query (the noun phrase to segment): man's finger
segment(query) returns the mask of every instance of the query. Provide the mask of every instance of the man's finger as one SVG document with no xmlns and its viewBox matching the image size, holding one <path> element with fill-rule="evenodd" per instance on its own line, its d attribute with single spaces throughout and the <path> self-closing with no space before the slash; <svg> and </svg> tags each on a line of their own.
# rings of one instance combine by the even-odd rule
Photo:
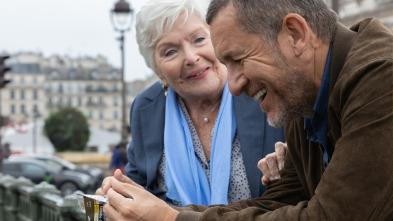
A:
<svg viewBox="0 0 393 221">
<path fill-rule="evenodd" d="M 110 220 L 121 220 L 121 218 L 120 214 L 111 204 L 107 203 L 105 203 L 103 207 L 103 211 L 106 217 L 106 219 L 107 221 Z"/>
<path fill-rule="evenodd" d="M 266 186 L 269 186 L 270 184 L 270 183 L 269 179 L 264 176 L 263 176 L 261 180 L 262 184 Z"/>
<path fill-rule="evenodd" d="M 271 180 L 279 179 L 280 178 L 278 166 L 276 160 L 276 154 L 272 154 L 271 156 L 270 154 L 266 156 L 266 160 L 268 167 L 270 171 L 271 176 L 268 178 Z"/>
<path fill-rule="evenodd" d="M 108 202 L 115 210 L 120 212 L 130 210 L 128 209 L 132 207 L 131 205 L 133 201 L 134 200 L 130 198 L 122 193 L 118 192 L 112 188 L 110 188 L 107 193 L 107 196 Z M 127 186 L 131 187 L 133 186 L 129 185 Z M 125 183 L 120 183 L 123 184 Z"/>
<path fill-rule="evenodd" d="M 127 183 L 138 187 L 144 189 L 143 187 L 133 181 L 128 177 L 123 174 L 122 173 L 120 169 L 117 169 L 114 173 L 114 177 L 121 182 Z"/>
<path fill-rule="evenodd" d="M 281 170 L 284 168 L 285 157 L 287 149 L 287 147 L 286 143 L 278 142 L 276 142 L 275 145 L 275 150 L 278 167 L 278 169 Z"/>
<path fill-rule="evenodd" d="M 106 177 L 103 181 L 101 187 L 103 193 L 105 193 L 102 195 L 105 195 L 109 189 L 110 187 L 111 189 L 111 183 L 113 180 L 117 180 L 112 176 L 108 177 Z"/>
<path fill-rule="evenodd" d="M 97 195 L 105 195 L 105 194 L 102 189 L 103 188 L 98 188 L 95 193 Z"/>
<path fill-rule="evenodd" d="M 270 179 L 272 175 L 271 175 L 268 165 L 266 161 L 266 157 L 262 159 L 258 162 L 258 167 L 261 171 L 264 176 L 268 179 Z"/>
</svg>

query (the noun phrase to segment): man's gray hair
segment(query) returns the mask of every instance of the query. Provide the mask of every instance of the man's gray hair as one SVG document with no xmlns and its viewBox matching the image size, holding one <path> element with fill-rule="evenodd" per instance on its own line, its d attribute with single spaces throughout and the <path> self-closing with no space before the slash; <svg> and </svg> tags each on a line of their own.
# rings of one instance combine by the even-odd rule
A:
<svg viewBox="0 0 393 221">
<path fill-rule="evenodd" d="M 323 0 L 212 0 L 208 9 L 206 20 L 209 25 L 219 12 L 229 5 L 232 4 L 234 8 L 237 22 L 241 28 L 248 32 L 256 34 L 260 36 L 262 40 L 270 46 L 275 46 L 277 43 L 277 37 L 282 25 L 283 18 L 290 13 L 295 13 L 301 15 L 306 21 L 312 30 L 323 42 L 328 43 L 333 39 L 336 27 L 337 19 L 337 14 L 327 6 Z"/>
<path fill-rule="evenodd" d="M 140 52 L 144 58 L 147 66 L 157 73 L 154 56 L 154 53 L 157 41 L 165 34 L 169 32 L 172 28 L 177 19 L 181 16 L 185 16 L 183 24 L 189 19 L 190 15 L 198 15 L 204 22 L 209 0 L 151 0 L 144 4 L 144 5 L 137 14 L 136 19 L 136 37 Z"/>
</svg>

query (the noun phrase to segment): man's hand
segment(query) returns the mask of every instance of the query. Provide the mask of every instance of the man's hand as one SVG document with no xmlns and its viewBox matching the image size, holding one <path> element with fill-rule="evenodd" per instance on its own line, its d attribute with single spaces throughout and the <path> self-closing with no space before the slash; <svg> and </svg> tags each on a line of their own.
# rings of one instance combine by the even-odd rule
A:
<svg viewBox="0 0 393 221">
<path fill-rule="evenodd" d="M 284 167 L 284 160 L 286 152 L 288 147 L 287 147 L 286 143 L 278 142 L 276 143 L 275 144 L 275 152 L 270 154 L 266 155 L 266 157 L 262 159 L 258 162 L 258 167 L 261 171 L 263 174 L 261 181 L 263 185 L 268 186 L 270 183 L 270 181 L 280 179 L 279 170 L 282 170 Z"/>
<path fill-rule="evenodd" d="M 108 221 L 115 220 L 153 220 L 174 221 L 176 218 L 179 212 L 172 208 L 163 201 L 159 199 L 139 185 L 134 182 L 130 179 L 122 174 L 120 170 L 115 170 L 114 176 L 105 178 L 101 188 L 97 189 L 96 194 L 99 195 L 107 195 L 108 203 L 104 205 L 104 213 Z"/>
</svg>

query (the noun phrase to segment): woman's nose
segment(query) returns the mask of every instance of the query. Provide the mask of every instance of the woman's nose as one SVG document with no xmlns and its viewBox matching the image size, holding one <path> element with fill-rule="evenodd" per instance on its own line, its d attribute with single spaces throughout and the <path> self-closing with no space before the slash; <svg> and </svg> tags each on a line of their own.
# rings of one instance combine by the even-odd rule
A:
<svg viewBox="0 0 393 221">
<path fill-rule="evenodd" d="M 200 59 L 200 57 L 198 53 L 198 50 L 194 48 L 188 47 L 186 48 L 184 48 L 184 53 L 186 65 L 195 65 Z"/>
</svg>

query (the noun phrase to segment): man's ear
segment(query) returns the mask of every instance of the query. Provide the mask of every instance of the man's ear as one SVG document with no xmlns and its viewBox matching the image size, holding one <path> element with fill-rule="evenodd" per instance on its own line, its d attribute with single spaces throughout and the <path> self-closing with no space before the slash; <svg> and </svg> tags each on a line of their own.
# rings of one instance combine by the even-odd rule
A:
<svg viewBox="0 0 393 221">
<path fill-rule="evenodd" d="M 287 34 L 289 38 L 290 44 L 293 48 L 294 52 L 296 56 L 300 56 L 302 54 L 310 40 L 310 30 L 308 25 L 304 18 L 297 14 L 291 13 L 286 15 L 283 19 L 282 27 L 281 31 L 286 33 Z"/>
</svg>

